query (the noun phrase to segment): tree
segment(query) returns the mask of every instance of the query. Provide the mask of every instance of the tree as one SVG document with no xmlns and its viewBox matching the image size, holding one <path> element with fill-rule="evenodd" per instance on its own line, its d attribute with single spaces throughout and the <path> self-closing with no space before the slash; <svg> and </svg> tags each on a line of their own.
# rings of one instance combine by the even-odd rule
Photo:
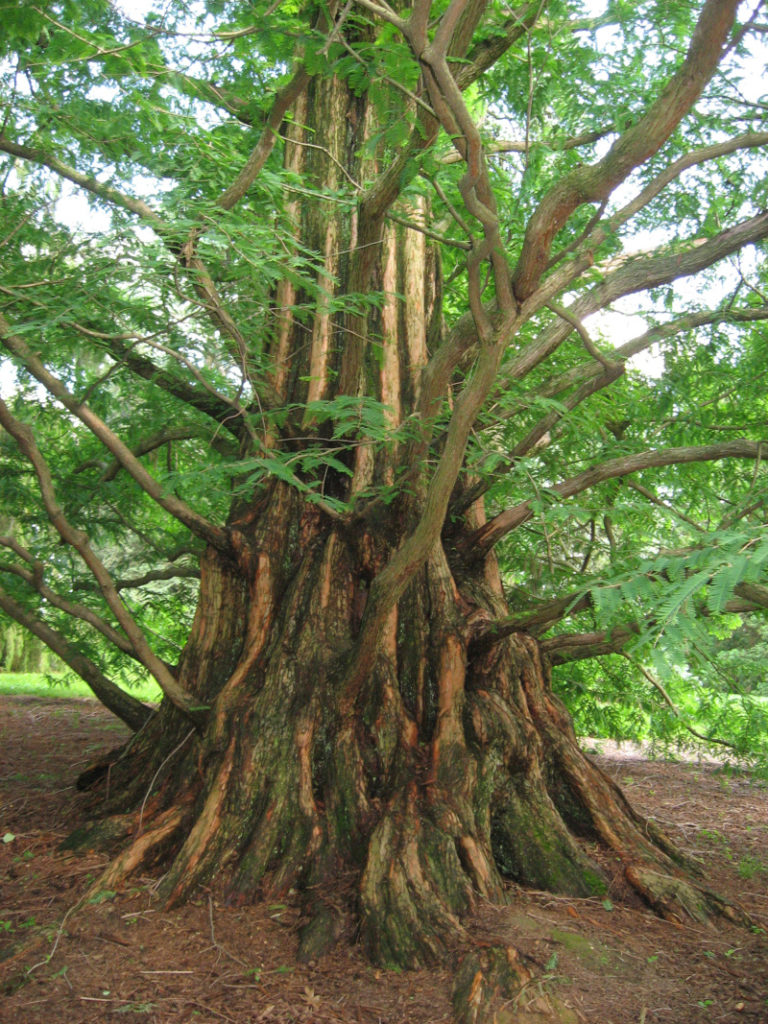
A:
<svg viewBox="0 0 768 1024">
<path fill-rule="evenodd" d="M 374 959 L 409 966 L 437 961 L 455 946 L 475 899 L 505 900 L 505 880 L 577 895 L 607 891 L 600 850 L 620 859 L 627 883 L 663 916 L 739 915 L 715 896 L 654 823 L 643 820 L 578 746 L 567 713 L 551 688 L 551 667 L 644 644 L 662 632 L 680 652 L 697 617 L 765 608 L 765 382 L 765 101 L 747 94 L 745 58 L 764 31 L 759 5 L 713 0 L 694 5 L 610 2 L 600 15 L 576 0 L 508 6 L 463 0 L 401 7 L 376 0 L 322 4 L 167 3 L 140 23 L 103 1 L 6 9 L 1 339 L 16 385 L 1 401 L 3 504 L 18 526 L 4 544 L 0 609 L 49 644 L 137 734 L 112 760 L 100 818 L 72 843 L 105 842 L 116 857 L 98 884 L 111 889 L 142 865 L 163 865 L 163 895 L 171 906 L 214 877 L 236 900 L 297 889 L 310 908 L 300 950 L 310 956 L 333 930 L 323 887 L 351 871 L 362 938 Z M 481 976 L 523 984 L 527 968 L 491 951 L 459 973 L 459 1005 L 470 1020 Z M 136 670 L 151 674 L 165 695 L 156 713 L 120 686 Z M 665 361 L 655 378 L 629 364 L 648 351 Z M 640 334 L 620 326 L 616 308 L 643 318 Z M 184 614 L 200 575 L 194 620 Z M 66 216 L 76 196 L 89 212 Z"/>
</svg>

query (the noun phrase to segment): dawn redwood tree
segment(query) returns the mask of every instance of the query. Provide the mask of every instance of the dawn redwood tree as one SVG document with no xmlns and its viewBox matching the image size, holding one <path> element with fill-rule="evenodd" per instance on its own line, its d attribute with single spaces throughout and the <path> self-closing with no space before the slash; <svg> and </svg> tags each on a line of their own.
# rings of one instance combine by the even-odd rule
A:
<svg viewBox="0 0 768 1024">
<path fill-rule="evenodd" d="M 409 966 L 434 962 L 456 947 L 476 898 L 505 901 L 505 881 L 582 896 L 608 891 L 618 861 L 626 883 L 665 917 L 739 916 L 705 888 L 692 866 L 579 749 L 566 710 L 551 689 L 551 666 L 625 649 L 665 630 L 682 647 L 681 618 L 765 608 L 765 364 L 766 110 L 746 61 L 765 33 L 763 4 L 725 0 L 672 4 L 538 0 L 514 6 L 477 0 L 321 3 L 169 2 L 138 18 L 133 5 L 49 0 L 4 9 L 0 306 L 3 548 L 0 610 L 49 645 L 136 734 L 110 760 L 97 818 L 72 844 L 105 843 L 115 858 L 97 886 L 113 890 L 133 871 L 157 866 L 170 906 L 212 881 L 236 901 L 295 890 L 308 900 L 300 951 L 312 956 L 336 930 L 327 894 L 340 877 L 353 880 L 360 935 L 375 960 Z M 479 1013 L 478 969 L 523 984 L 527 969 L 492 951 L 469 961 L 462 1013 Z M 148 672 L 164 694 L 157 711 L 138 702 L 120 682 Z M 645 376 L 630 360 L 651 351 L 658 368 Z"/>
</svg>

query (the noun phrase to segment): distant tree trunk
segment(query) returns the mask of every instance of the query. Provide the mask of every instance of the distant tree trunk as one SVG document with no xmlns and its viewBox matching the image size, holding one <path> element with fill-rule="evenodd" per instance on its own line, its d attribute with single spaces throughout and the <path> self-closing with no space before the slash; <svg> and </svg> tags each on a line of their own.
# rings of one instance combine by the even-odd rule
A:
<svg viewBox="0 0 768 1024">
<path fill-rule="evenodd" d="M 48 648 L 28 632 L 12 623 L 8 623 L 0 633 L 0 670 L 13 673 L 41 673 L 57 669 L 57 663 L 52 659 Z"/>
</svg>

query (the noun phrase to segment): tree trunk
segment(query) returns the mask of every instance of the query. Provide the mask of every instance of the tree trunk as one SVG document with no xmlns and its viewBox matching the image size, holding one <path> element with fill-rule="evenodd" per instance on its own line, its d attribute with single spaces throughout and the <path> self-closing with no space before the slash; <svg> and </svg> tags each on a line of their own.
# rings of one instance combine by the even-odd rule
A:
<svg viewBox="0 0 768 1024">
<path fill-rule="evenodd" d="M 694 873 L 655 825 L 637 816 L 613 783 L 579 750 L 567 715 L 550 688 L 549 671 L 532 636 L 512 635 L 490 645 L 482 636 L 482 624 L 507 614 L 493 553 L 472 566 L 461 560 L 462 539 L 483 524 L 476 506 L 452 530 L 450 545 L 437 540 L 389 615 L 371 667 L 353 690 L 346 684 L 371 586 L 414 527 L 423 503 L 426 460 L 416 460 L 398 498 L 342 520 L 286 483 L 272 481 L 249 500 L 237 499 L 229 523 L 232 553 L 205 552 L 197 616 L 179 667 L 179 683 L 210 711 L 200 731 L 167 703 L 111 766 L 106 818 L 72 839 L 72 846 L 103 839 L 121 851 L 97 886 L 113 890 L 128 873 L 157 864 L 163 867 L 162 893 L 170 905 L 181 903 L 200 883 L 214 884 L 238 902 L 295 891 L 306 895 L 311 918 L 301 937 L 300 954 L 314 956 L 334 929 L 322 897 L 342 880 L 354 880 L 353 912 L 370 955 L 380 963 L 412 967 L 439 962 L 465 939 L 464 922 L 478 898 L 505 901 L 507 882 L 583 896 L 610 891 L 603 858 L 621 861 L 626 879 L 659 913 L 672 917 L 731 911 L 691 880 Z M 272 361 L 274 386 L 288 404 L 306 408 L 302 421 L 285 426 L 281 441 L 299 452 L 336 443 L 318 409 L 334 396 L 371 396 L 385 404 L 392 427 L 405 423 L 418 406 L 421 371 L 440 334 L 437 256 L 421 233 L 387 225 L 368 192 L 356 208 L 317 201 L 291 210 L 296 233 L 318 256 L 317 295 L 302 295 L 287 281 L 276 288 L 274 330 L 265 347 Z M 367 142 L 375 119 L 366 100 L 335 79 L 313 80 L 289 127 L 286 159 L 307 185 L 332 195 L 340 174 L 364 182 L 383 171 Z M 348 460 L 347 474 L 331 469 L 323 477 L 324 496 L 363 497 L 369 488 L 396 483 L 406 444 L 421 450 L 412 437 L 392 446 L 359 441 L 338 456 Z M 347 301 L 342 315 L 329 299 L 333 293 L 377 297 L 375 302 Z M 424 213 L 413 199 L 405 210 L 415 222 Z M 525 982 L 520 964 L 507 974 Z"/>
<path fill-rule="evenodd" d="M 391 616 L 375 668 L 351 707 L 340 689 L 365 604 L 367 585 L 386 556 L 386 542 L 366 529 L 340 529 L 284 484 L 277 484 L 251 521 L 238 524 L 249 540 L 233 563 L 209 550 L 204 560 L 199 609 L 180 668 L 181 682 L 210 708 L 208 726 L 199 733 L 167 705 L 111 766 L 109 817 L 73 839 L 73 846 L 103 838 L 128 844 L 97 884 L 113 890 L 129 872 L 159 861 L 167 870 L 160 888 L 169 905 L 178 904 L 200 884 L 213 882 L 238 902 L 304 891 L 323 927 L 308 925 L 301 944 L 304 955 L 313 955 L 329 931 L 322 898 L 342 878 L 355 877 L 362 941 L 377 962 L 411 967 L 439 963 L 465 936 L 462 922 L 480 896 L 496 902 L 506 900 L 505 880 L 555 892 L 586 896 L 610 891 L 600 862 L 607 853 L 621 861 L 626 880 L 662 915 L 705 920 L 713 910 L 732 912 L 691 880 L 694 872 L 654 824 L 637 816 L 614 784 L 579 750 L 566 713 L 550 689 L 548 669 L 532 637 L 514 634 L 491 646 L 472 643 L 478 622 L 499 612 L 501 599 L 492 562 L 462 579 L 438 546 Z"/>
</svg>

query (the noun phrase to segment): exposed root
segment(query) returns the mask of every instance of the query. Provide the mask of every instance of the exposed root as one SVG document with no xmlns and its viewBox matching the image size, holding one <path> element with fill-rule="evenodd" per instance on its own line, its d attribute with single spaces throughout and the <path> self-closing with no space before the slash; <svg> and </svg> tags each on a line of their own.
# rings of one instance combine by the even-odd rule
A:
<svg viewBox="0 0 768 1024">
<path fill-rule="evenodd" d="M 682 923 L 686 918 L 701 924 L 710 925 L 712 916 L 722 916 L 735 923 L 745 926 L 751 925 L 749 917 L 741 908 L 730 904 L 709 890 L 689 883 L 679 878 L 666 875 L 642 866 L 632 865 L 625 868 L 625 877 L 630 884 L 663 919 Z"/>
<path fill-rule="evenodd" d="M 189 807 L 181 804 L 172 807 L 154 819 L 152 828 L 138 836 L 124 852 L 112 862 L 92 886 L 88 893 L 89 897 L 101 892 L 115 890 L 131 874 L 138 870 L 148 862 L 155 851 L 172 841 L 188 821 Z"/>
<path fill-rule="evenodd" d="M 577 1016 L 560 1002 L 546 993 L 541 982 L 536 979 L 521 961 L 513 948 L 505 946 L 493 946 L 474 951 L 464 957 L 458 969 L 452 995 L 456 1024 L 559 1024 L 577 1024 Z"/>
<path fill-rule="evenodd" d="M 414 968 L 438 964 L 456 944 L 468 939 L 459 917 L 472 909 L 474 895 L 453 840 L 433 824 L 418 801 L 415 787 L 411 786 L 375 829 L 370 841 L 367 863 L 361 883 L 361 923 L 363 938 L 371 956 L 380 963 Z"/>
</svg>

